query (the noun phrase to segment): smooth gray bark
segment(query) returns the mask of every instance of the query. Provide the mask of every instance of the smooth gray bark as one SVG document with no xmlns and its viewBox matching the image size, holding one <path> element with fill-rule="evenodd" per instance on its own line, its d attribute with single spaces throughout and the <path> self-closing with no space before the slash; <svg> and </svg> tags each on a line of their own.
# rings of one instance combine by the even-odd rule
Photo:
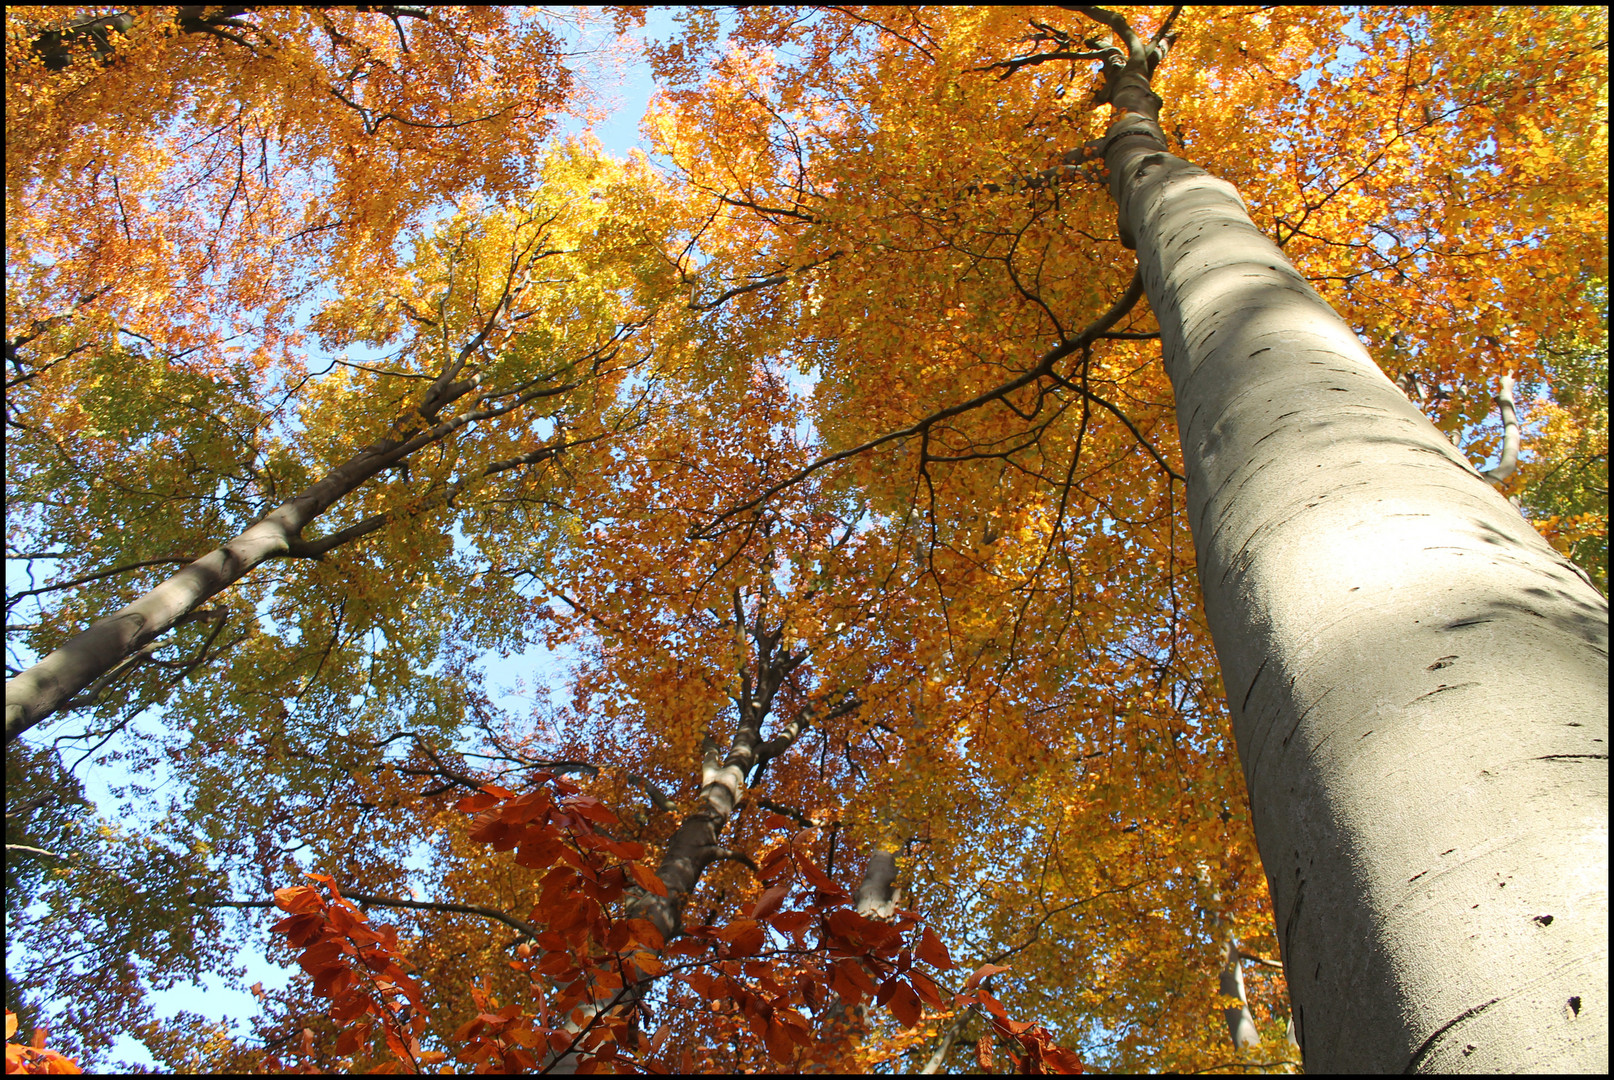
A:
<svg viewBox="0 0 1614 1080">
<path fill-rule="evenodd" d="M 265 562 L 287 554 L 308 523 L 346 494 L 401 456 L 397 451 L 405 445 L 390 440 L 367 447 L 294 499 L 284 503 L 225 544 L 190 564 L 133 602 L 93 624 L 6 683 L 6 743 L 51 714 L 131 654 L 160 637 L 205 601 Z"/>
<path fill-rule="evenodd" d="M 1500 482 L 1511 476 L 1517 467 L 1520 439 L 1513 393 L 1513 378 L 1506 374 L 1501 377 L 1500 391 L 1496 397 L 1504 427 L 1504 442 L 1499 457 L 1498 465 L 1484 473 L 1487 478 Z"/>
<path fill-rule="evenodd" d="M 870 856 L 863 878 L 853 896 L 857 913 L 873 918 L 891 919 L 894 915 L 897 900 L 895 883 L 898 873 L 895 851 L 877 848 Z"/>
<path fill-rule="evenodd" d="M 1607 601 L 1482 478 L 1376 366 L 1354 334 L 1253 223 L 1235 188 L 1167 152 L 1140 45 L 1133 36 L 1125 72 L 1110 72 L 1111 101 L 1125 105 L 1103 146 L 1124 239 L 1135 248 L 1174 390 L 1203 599 L 1223 675 L 1307 1072 L 1607 1071 Z"/>
<path fill-rule="evenodd" d="M 229 587 L 264 562 L 288 555 L 315 557 L 375 530 L 391 521 L 391 512 L 381 512 L 317 540 L 302 540 L 302 531 L 332 505 L 390 466 L 406 461 L 411 454 L 475 423 L 515 410 L 528 402 L 569 392 L 582 384 L 582 378 L 551 386 L 533 386 L 550 376 L 539 376 L 515 387 L 487 391 L 471 398 L 465 410 L 440 420 L 444 406 L 470 396 L 480 387 L 480 376 L 453 382 L 493 327 L 491 320 L 440 374 L 415 412 L 418 419 L 396 437 L 384 437 L 364 446 L 295 497 L 279 505 L 233 539 L 187 566 L 130 604 L 96 622 L 5 684 L 6 740 L 8 744 L 188 617 L 207 599 Z M 449 500 L 473 479 L 545 460 L 573 444 L 557 438 L 555 442 L 519 457 L 485 464 L 441 492 Z"/>
<path fill-rule="evenodd" d="M 1219 974 L 1219 990 L 1222 995 L 1238 999 L 1239 1005 L 1227 1005 L 1223 1010 L 1231 1041 L 1235 1049 L 1241 1050 L 1256 1046 L 1260 1041 L 1260 1036 L 1248 1004 L 1236 938 L 1228 933 L 1224 964 Z"/>
</svg>

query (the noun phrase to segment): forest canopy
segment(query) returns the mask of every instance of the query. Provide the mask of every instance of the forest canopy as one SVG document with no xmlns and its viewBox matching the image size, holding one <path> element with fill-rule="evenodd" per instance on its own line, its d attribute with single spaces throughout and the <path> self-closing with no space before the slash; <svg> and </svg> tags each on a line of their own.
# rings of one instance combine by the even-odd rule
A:
<svg viewBox="0 0 1614 1080">
<path fill-rule="evenodd" d="M 1348 1061 L 1322 1005 L 1361 988 L 1297 970 L 1321 937 L 1301 921 L 1298 874 L 1276 858 L 1354 865 L 1388 912 L 1425 902 L 1345 789 L 1434 762 L 1430 732 L 1471 747 L 1582 710 L 1512 760 L 1593 763 L 1600 707 L 1553 705 L 1530 681 L 1607 689 L 1607 12 L 1597 7 L 12 7 L 6 12 L 7 1069 L 111 1068 L 134 1039 L 161 1071 L 1295 1071 Z M 1363 1004 L 1363 1029 L 1409 1070 L 1526 1068 L 1503 1043 L 1469 1059 L 1439 1018 L 1454 1008 L 1424 971 L 1381 996 L 1414 995 L 1396 1018 Z M 240 990 L 244 948 L 287 973 L 248 1020 L 160 1009 L 155 993 L 213 977 Z M 616 62 L 656 89 L 639 150 L 614 155 L 591 129 Z M 1606 971 L 1541 1061 L 1606 1064 Z M 1602 773 L 1525 782 L 1549 820 L 1607 821 Z M 1423 658 L 1429 612 L 1466 627 L 1481 585 L 1503 649 L 1456 644 Z M 1420 876 L 1447 853 L 1428 814 L 1387 787 Z M 1606 941 L 1606 896 L 1578 877 L 1558 924 Z M 1307 919 L 1358 917 L 1318 872 Z M 1330 727 L 1324 701 L 1388 689 Z"/>
</svg>

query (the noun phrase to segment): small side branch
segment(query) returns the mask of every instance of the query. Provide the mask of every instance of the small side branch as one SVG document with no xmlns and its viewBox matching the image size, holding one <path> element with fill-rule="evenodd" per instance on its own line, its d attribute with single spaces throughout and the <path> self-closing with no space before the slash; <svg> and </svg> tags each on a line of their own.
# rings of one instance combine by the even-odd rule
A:
<svg viewBox="0 0 1614 1080">
<path fill-rule="evenodd" d="M 1517 467 L 1520 444 L 1519 427 L 1515 409 L 1513 377 L 1505 373 L 1501 378 L 1500 392 L 1494 397 L 1500 409 L 1504 430 L 1504 441 L 1499 463 L 1482 474 L 1495 482 L 1503 482 L 1514 473 Z"/>
<path fill-rule="evenodd" d="M 361 893 L 342 891 L 342 898 L 361 904 L 476 915 L 505 924 L 531 939 L 536 939 L 540 931 L 532 924 L 494 909 L 475 905 L 467 905 L 439 902 L 404 900 Z M 193 903 L 202 907 L 271 908 L 275 906 L 272 900 L 243 901 L 206 898 L 193 894 L 190 898 Z"/>
<path fill-rule="evenodd" d="M 627 773 L 625 779 L 643 790 L 657 809 L 661 811 L 670 813 L 675 812 L 677 808 L 671 799 L 660 787 L 638 773 Z"/>
<path fill-rule="evenodd" d="M 821 457 L 744 503 L 730 508 L 715 518 L 704 535 L 711 536 L 711 532 L 730 518 L 760 506 L 775 495 L 828 466 L 877 448 L 887 443 L 918 435 L 925 436 L 935 424 L 974 410 L 994 401 L 1004 401 L 1015 391 L 1054 375 L 1054 365 L 1060 360 L 1092 344 L 1107 332 L 1132 310 L 1144 293 L 1141 275 L 1136 269 L 1126 290 L 1107 311 L 1073 338 L 1062 341 L 1046 352 L 1029 371 L 965 402 L 938 410 L 905 427 L 876 437 L 854 447 Z"/>
<path fill-rule="evenodd" d="M 758 797 L 753 797 L 752 801 L 758 806 L 784 817 L 794 822 L 805 829 L 814 827 L 815 823 L 810 817 L 801 811 L 769 799 Z"/>
<path fill-rule="evenodd" d="M 15 852 L 57 859 L 66 858 L 63 855 L 28 845 L 7 843 L 4 848 L 8 852 Z"/>
</svg>

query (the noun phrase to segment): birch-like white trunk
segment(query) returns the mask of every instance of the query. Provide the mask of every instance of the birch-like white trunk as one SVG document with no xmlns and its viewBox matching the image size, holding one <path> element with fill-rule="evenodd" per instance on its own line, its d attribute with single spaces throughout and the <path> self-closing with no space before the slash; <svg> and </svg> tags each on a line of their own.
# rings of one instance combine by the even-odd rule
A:
<svg viewBox="0 0 1614 1080">
<path fill-rule="evenodd" d="M 1109 81 L 1118 118 L 1103 148 L 1124 239 L 1136 249 L 1174 391 L 1203 600 L 1221 667 L 1308 1072 L 1607 1072 L 1607 602 L 1467 462 L 1379 370 L 1351 330 L 1256 227 L 1234 187 L 1168 152 L 1142 61 Z"/>
</svg>

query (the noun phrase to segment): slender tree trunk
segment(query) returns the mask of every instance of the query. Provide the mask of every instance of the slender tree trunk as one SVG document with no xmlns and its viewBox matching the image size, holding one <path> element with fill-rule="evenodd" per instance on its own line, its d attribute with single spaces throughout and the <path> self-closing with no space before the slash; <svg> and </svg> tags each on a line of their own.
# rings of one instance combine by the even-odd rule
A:
<svg viewBox="0 0 1614 1080">
<path fill-rule="evenodd" d="M 316 558 L 343 544 L 377 530 L 391 520 L 391 512 L 381 512 L 312 542 L 301 538 L 303 530 L 328 509 L 388 467 L 408 460 L 410 455 L 475 422 L 506 412 L 534 398 L 551 396 L 577 388 L 581 380 L 551 388 L 527 389 L 511 404 L 469 409 L 442 421 L 437 414 L 447 404 L 476 390 L 477 380 L 448 383 L 457 366 L 444 372 L 417 412 L 419 421 L 396 437 L 384 437 L 366 445 L 294 497 L 282 503 L 231 540 L 193 562 L 133 602 L 94 623 L 5 684 L 5 739 L 8 744 L 196 612 L 204 601 L 235 584 L 263 563 L 289 555 Z M 567 445 L 558 437 L 554 443 L 515 458 L 489 463 L 474 471 L 474 476 L 488 476 L 553 457 Z M 448 499 L 470 481 L 464 478 L 442 493 Z M 486 330 L 460 355 L 460 363 L 485 336 Z"/>
<path fill-rule="evenodd" d="M 1219 974 L 1219 991 L 1226 997 L 1236 998 L 1239 1004 L 1225 1006 L 1223 1011 L 1230 1039 L 1235 1049 L 1244 1050 L 1260 1043 L 1260 1035 L 1248 1005 L 1236 938 L 1229 932 L 1223 966 Z"/>
<path fill-rule="evenodd" d="M 745 674 L 739 707 L 740 723 L 728 752 L 721 757 L 715 744 L 703 747 L 702 782 L 695 809 L 685 816 L 670 839 L 657 872 L 669 895 L 661 897 L 636 889 L 629 907 L 632 915 L 650 920 L 669 943 L 682 933 L 682 909 L 710 863 L 730 855 L 721 837 L 747 789 L 747 777 L 756 767 L 789 750 L 810 721 L 810 712 L 804 708 L 777 737 L 764 741 L 761 730 L 784 677 L 805 658 L 805 654 L 772 656 L 778 632 L 770 638 L 759 635 L 759 669 L 755 686 Z"/>
<path fill-rule="evenodd" d="M 398 444 L 389 440 L 367 447 L 304 492 L 273 510 L 233 539 L 186 566 L 164 582 L 111 615 L 96 622 L 6 683 L 5 740 L 9 743 L 143 647 L 160 637 L 212 596 L 229 587 L 264 562 L 286 555 L 307 524 L 342 497 L 396 459 Z"/>
<path fill-rule="evenodd" d="M 1235 188 L 1167 152 L 1143 44 L 1122 25 L 1128 61 L 1110 68 L 1108 86 L 1117 116 L 1103 147 L 1124 241 L 1136 248 L 1147 295 L 1159 322 L 1188 478 L 1188 504 L 1207 616 L 1222 670 L 1307 1072 L 1607 1071 L 1607 601 L 1553 550 L 1381 373 L 1350 329 L 1252 222 Z"/>
<path fill-rule="evenodd" d="M 668 945 L 683 933 L 683 910 L 707 868 L 714 862 L 731 856 L 721 838 L 748 789 L 747 776 L 754 782 L 772 759 L 789 751 L 812 720 L 811 708 L 803 708 L 774 738 L 763 740 L 762 729 L 783 680 L 805 659 L 808 653 L 775 653 L 784 629 L 763 634 L 759 621 L 753 636 L 758 655 L 756 677 L 743 671 L 737 731 L 726 754 L 708 735 L 702 749 L 701 784 L 694 809 L 684 816 L 667 845 L 657 871 L 668 895 L 659 896 L 634 886 L 625 907 L 629 917 L 650 920 Z M 584 1008 L 585 1018 L 604 1008 L 632 1009 L 649 986 L 648 979 L 625 995 L 615 994 Z M 575 1074 L 584 1060 L 576 1050 L 547 1057 L 544 1071 L 559 1075 Z M 855 699 L 848 699 L 829 713 L 830 717 L 856 707 Z M 567 1029 L 580 1030 L 583 1024 L 567 1023 Z"/>
<path fill-rule="evenodd" d="M 880 846 L 871 854 L 863 877 L 854 896 L 857 912 L 872 918 L 891 919 L 894 915 L 897 901 L 896 882 L 898 871 L 895 851 Z"/>
</svg>

